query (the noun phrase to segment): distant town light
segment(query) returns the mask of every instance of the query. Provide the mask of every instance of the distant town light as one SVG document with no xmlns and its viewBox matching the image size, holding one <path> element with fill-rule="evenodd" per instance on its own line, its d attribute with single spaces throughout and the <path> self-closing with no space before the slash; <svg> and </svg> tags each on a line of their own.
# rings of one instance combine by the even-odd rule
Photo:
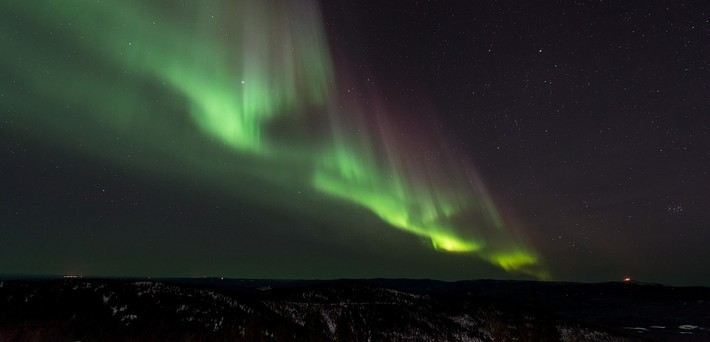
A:
<svg viewBox="0 0 710 342">
<path fill-rule="evenodd" d="M 624 282 L 631 282 L 632 280 L 633 279 L 629 277 L 625 277 L 627 278 L 624 278 Z"/>
</svg>

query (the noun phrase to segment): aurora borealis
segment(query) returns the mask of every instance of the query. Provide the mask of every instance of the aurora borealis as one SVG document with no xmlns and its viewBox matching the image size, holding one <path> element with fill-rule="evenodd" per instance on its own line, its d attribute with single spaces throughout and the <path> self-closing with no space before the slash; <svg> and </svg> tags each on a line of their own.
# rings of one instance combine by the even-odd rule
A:
<svg viewBox="0 0 710 342">
<path fill-rule="evenodd" d="M 362 67 L 367 58 L 353 48 L 352 27 L 331 17 L 356 19 L 363 9 L 340 7 L 309 1 L 216 0 L 199 2 L 145 1 L 42 1 L 3 3 L 0 28 L 1 65 L 2 134 L 10 155 L 23 146 L 31 146 L 32 163 L 50 163 L 57 155 L 71 171 L 57 177 L 82 183 L 67 191 L 37 189 L 38 198 L 26 200 L 22 185 L 12 185 L 3 228 L 13 245 L 0 266 L 8 272 L 86 272 L 98 274 L 228 275 L 238 277 L 293 277 L 406 276 L 460 278 L 487 276 L 549 278 L 555 275 L 539 245 L 549 228 L 543 223 L 528 224 L 517 212 L 528 212 L 529 208 L 511 207 L 499 191 L 490 192 L 487 177 L 479 176 L 478 163 L 487 163 L 484 154 L 472 154 L 470 148 L 481 135 L 472 135 L 466 143 L 458 142 L 460 131 L 442 124 L 469 114 L 470 109 L 449 107 L 457 101 L 440 101 L 436 92 L 411 98 L 392 90 L 413 75 L 377 77 L 383 66 Z M 52 236 L 82 236 L 70 242 L 72 255 L 45 268 L 36 266 L 63 253 L 62 248 L 30 257 L 35 266 L 14 267 L 36 239 L 29 228 L 40 226 Z M 112 266 L 112 255 L 95 264 L 85 261 L 101 249 L 134 252 L 155 263 L 125 262 Z M 313 251 L 312 259 L 363 257 L 362 262 L 332 261 L 341 266 L 289 266 L 302 250 Z M 20 218 L 20 211 L 38 212 L 57 203 L 59 229 Z M 14 161 L 13 184 L 23 184 L 20 169 L 21 162 Z M 392 272 L 404 258 L 412 263 L 403 274 Z M 390 268 L 364 267 L 381 257 Z M 534 163 L 522 161 L 500 173 L 505 174 Z M 82 184 L 84 173 L 100 182 Z M 103 197 L 107 186 L 119 194 Z M 98 174 L 113 174 L 108 182 Z"/>
<path fill-rule="evenodd" d="M 342 199 L 367 208 L 393 227 L 430 239 L 433 247 L 442 251 L 475 253 L 512 272 L 537 264 L 536 257 L 519 243 L 508 243 L 518 238 L 503 230 L 502 222 L 478 183 L 472 185 L 464 165 L 453 165 L 445 157 L 443 165 L 428 165 L 407 156 L 407 146 L 392 136 L 397 133 L 375 120 L 368 126 L 368 115 L 384 116 L 388 113 L 368 113 L 374 108 L 354 108 L 338 99 L 331 61 L 315 3 L 304 2 L 225 1 L 210 3 L 211 12 L 195 7 L 180 22 L 194 22 L 194 26 L 181 27 L 170 18 L 157 22 L 153 19 L 160 10 L 136 5 L 106 3 L 87 8 L 78 1 L 75 6 L 50 2 L 45 10 L 65 15 L 55 17 L 57 33 L 79 41 L 91 41 L 88 52 L 104 56 L 108 65 L 129 70 L 142 79 L 163 84 L 183 98 L 195 127 L 204 135 L 235 150 L 251 164 L 253 159 L 269 168 L 276 168 L 280 162 L 287 159 L 286 168 L 312 169 L 312 175 L 289 180 L 327 196 Z M 135 108 L 143 99 L 129 99 L 120 103 L 130 107 L 112 111 L 95 105 L 89 117 L 76 117 L 94 131 L 95 121 L 108 121 L 107 130 L 131 130 L 139 123 L 147 125 L 147 139 L 135 143 L 156 146 L 165 142 L 152 140 L 150 130 L 160 129 L 177 140 L 183 140 L 184 132 L 165 126 L 164 121 L 172 120 L 150 110 L 140 112 Z M 89 78 L 71 82 L 69 87 L 46 83 L 43 75 L 34 80 L 46 92 L 61 98 L 78 98 L 78 106 L 85 105 L 83 97 L 87 89 L 97 89 L 91 96 L 102 103 L 112 102 L 111 98 L 125 98 L 121 89 L 103 89 L 102 81 Z M 285 120 L 296 126 L 294 130 L 312 131 L 312 121 L 323 122 L 330 127 L 295 145 L 288 132 L 270 132 L 268 127 Z M 268 175 L 258 170 L 247 171 L 237 166 L 232 172 L 257 172 L 263 182 L 282 182 L 283 175 Z M 469 210 L 479 222 L 453 222 L 453 218 Z M 179 145 L 163 151 L 181 157 L 185 148 Z M 477 233 L 485 229 L 497 230 L 490 241 Z M 69 65 L 62 65 L 59 71 L 74 74 Z M 18 8 L 33 16 L 34 3 L 30 9 Z M 347 134 L 352 127 L 358 127 L 359 134 Z M 204 164 L 199 158 L 185 163 Z M 23 116 L 20 120 L 44 120 Z M 62 22 L 71 23 L 71 27 L 61 27 Z M 438 180 L 446 172 L 446 182 Z M 356 117 L 352 122 L 342 117 Z M 61 80 L 72 80 L 67 74 Z"/>
</svg>

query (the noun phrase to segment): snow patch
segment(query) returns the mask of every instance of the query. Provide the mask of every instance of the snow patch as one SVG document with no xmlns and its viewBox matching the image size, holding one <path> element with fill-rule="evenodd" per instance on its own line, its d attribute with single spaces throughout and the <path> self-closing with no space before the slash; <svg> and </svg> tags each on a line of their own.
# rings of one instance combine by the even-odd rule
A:
<svg viewBox="0 0 710 342">
<path fill-rule="evenodd" d="M 219 320 L 213 320 L 213 331 L 218 331 L 222 326 L 224 319 L 224 317 L 220 317 Z"/>
<path fill-rule="evenodd" d="M 325 312 L 325 310 L 321 310 L 321 315 L 325 321 L 331 334 L 334 334 L 336 329 L 337 325 L 335 321 L 331 315 Z"/>
<path fill-rule="evenodd" d="M 463 314 L 464 315 L 454 316 L 450 317 L 451 320 L 456 323 L 460 326 L 466 329 L 470 329 L 470 330 L 474 329 L 477 325 L 476 321 L 471 317 L 469 315 Z"/>
<path fill-rule="evenodd" d="M 591 341 L 607 341 L 611 340 L 610 336 L 604 332 L 596 331 L 581 327 L 577 326 L 558 326 L 557 329 L 560 334 L 560 340 L 567 342 L 575 342 L 580 340 Z M 487 334 L 490 336 L 490 333 Z"/>
<path fill-rule="evenodd" d="M 131 315 L 126 315 L 121 318 L 121 321 L 132 321 L 137 319 L 138 317 L 138 316 L 134 314 L 129 314 Z"/>
<path fill-rule="evenodd" d="M 125 304 L 124 306 L 118 307 L 112 306 L 111 308 L 113 312 L 113 313 L 111 314 L 115 316 L 117 313 L 122 312 L 127 310 L 127 306 Z"/>
<path fill-rule="evenodd" d="M 635 330 L 639 331 L 640 332 L 644 332 L 649 331 L 649 329 L 642 327 L 624 327 L 624 329 Z"/>
</svg>

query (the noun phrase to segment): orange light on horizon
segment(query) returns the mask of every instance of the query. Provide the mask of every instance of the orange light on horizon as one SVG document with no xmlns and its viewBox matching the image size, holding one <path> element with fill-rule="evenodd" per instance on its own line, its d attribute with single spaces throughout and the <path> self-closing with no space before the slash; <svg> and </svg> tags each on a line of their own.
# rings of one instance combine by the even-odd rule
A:
<svg viewBox="0 0 710 342">
<path fill-rule="evenodd" d="M 629 277 L 625 277 L 627 278 L 624 278 L 624 282 L 631 282 L 632 280 L 633 279 Z"/>
</svg>

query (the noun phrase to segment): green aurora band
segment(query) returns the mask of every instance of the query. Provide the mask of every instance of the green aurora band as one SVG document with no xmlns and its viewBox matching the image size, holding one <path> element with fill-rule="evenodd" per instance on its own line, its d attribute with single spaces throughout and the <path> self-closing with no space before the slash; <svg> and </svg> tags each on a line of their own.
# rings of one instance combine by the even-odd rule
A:
<svg viewBox="0 0 710 342">
<path fill-rule="evenodd" d="M 436 250 L 474 254 L 508 271 L 522 272 L 544 279 L 548 274 L 541 268 L 539 258 L 507 227 L 472 168 L 437 140 L 423 141 L 401 134 L 401 124 L 392 119 L 391 110 L 376 102 L 372 107 L 349 101 L 339 92 L 318 6 L 314 1 L 276 1 L 248 0 L 185 2 L 39 0 L 3 3 L 0 27 L 2 51 L 2 72 L 23 86 L 0 88 L 8 113 L 4 115 L 36 140 L 79 150 L 93 157 L 162 175 L 167 171 L 146 165 L 155 157 L 176 165 L 175 178 L 182 179 L 201 172 L 203 183 L 217 175 L 249 176 L 271 184 L 309 188 L 311 192 L 364 207 L 393 227 L 426 238 Z M 230 167 L 210 163 L 203 158 L 205 146 L 219 151 Z M 128 141 L 111 151 L 105 151 L 107 136 L 120 136 Z M 46 113 L 35 102 L 39 100 L 56 104 L 56 112 Z M 19 23 L 34 22 L 35 32 L 17 29 Z M 436 151 L 436 158 L 420 158 L 420 151 Z M 270 198 L 247 192 L 246 197 L 268 202 Z M 284 173 L 286 167 L 298 172 Z"/>
</svg>

